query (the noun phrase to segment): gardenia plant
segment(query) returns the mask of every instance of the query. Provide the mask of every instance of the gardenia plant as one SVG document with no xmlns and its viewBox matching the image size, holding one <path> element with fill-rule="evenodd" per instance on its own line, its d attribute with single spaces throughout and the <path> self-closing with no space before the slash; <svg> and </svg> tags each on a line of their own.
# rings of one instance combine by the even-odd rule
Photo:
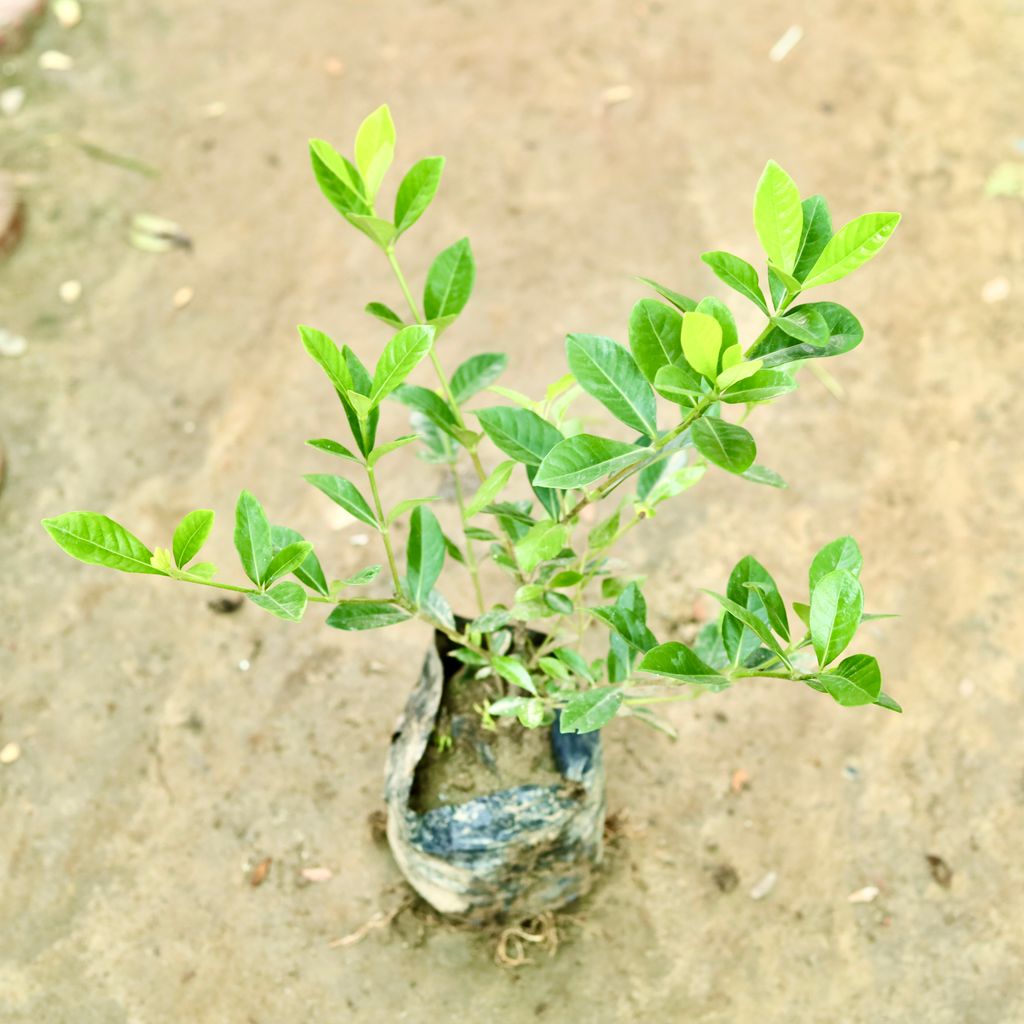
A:
<svg viewBox="0 0 1024 1024">
<path fill-rule="evenodd" d="M 310 473 L 304 479 L 380 536 L 390 585 L 383 596 L 354 596 L 383 570 L 376 564 L 347 579 L 329 580 L 312 545 L 293 529 L 273 524 L 254 495 L 243 490 L 235 509 L 234 541 L 248 584 L 221 582 L 213 564 L 196 560 L 214 524 L 213 510 L 192 511 L 176 526 L 170 548 L 150 548 L 119 524 L 96 512 L 70 512 L 42 524 L 64 551 L 84 562 L 238 593 L 279 618 L 297 622 L 311 603 L 330 605 L 327 626 L 342 630 L 384 629 L 415 616 L 426 620 L 455 644 L 454 654 L 478 676 L 504 680 L 506 696 L 479 707 L 482 716 L 514 716 L 528 729 L 558 721 L 562 732 L 591 732 L 623 713 L 659 725 L 647 705 L 725 688 L 741 678 L 785 679 L 804 684 L 846 706 L 873 704 L 899 712 L 899 705 L 882 691 L 878 662 L 866 653 L 843 657 L 865 615 L 859 546 L 847 536 L 828 543 L 810 561 L 807 600 L 793 603 L 794 622 L 771 574 L 751 555 L 737 563 L 717 600 L 722 616 L 702 629 L 694 645 L 659 641 L 648 625 L 642 582 L 611 574 L 610 554 L 624 534 L 715 469 L 735 474 L 755 485 L 786 486 L 776 473 L 756 462 L 756 441 L 744 424 L 754 410 L 793 391 L 801 362 L 845 354 L 862 342 L 862 326 L 849 310 L 828 300 L 795 304 L 804 293 L 840 280 L 878 253 L 901 219 L 897 213 L 865 213 L 834 233 L 828 203 L 818 194 L 802 200 L 795 183 L 778 164 L 769 161 L 755 190 L 754 228 L 767 256 L 767 298 L 756 267 L 726 251 L 706 252 L 701 258 L 718 278 L 765 314 L 763 331 L 741 344 L 733 314 L 719 298 L 693 299 L 642 277 L 661 298 L 641 298 L 628 319 L 628 348 L 602 335 L 570 334 L 565 342 L 569 370 L 537 401 L 495 383 L 508 363 L 504 353 L 475 354 L 449 374 L 443 363 L 445 340 L 471 295 L 476 267 L 465 237 L 439 253 L 427 273 L 421 299 L 415 297 L 397 259 L 398 244 L 428 208 L 439 186 L 445 159 L 431 156 L 417 161 L 400 182 L 391 218 L 382 215 L 380 189 L 394 155 L 395 129 L 384 105 L 368 116 L 355 135 L 354 164 L 321 139 L 309 146 L 316 181 L 333 207 L 384 253 L 406 304 L 403 315 L 377 300 L 365 308 L 393 332 L 372 372 L 356 354 L 313 327 L 299 327 L 302 343 L 338 395 L 351 440 L 315 439 L 306 443 L 336 457 L 363 485 L 342 474 Z M 449 467 L 461 528 L 446 534 L 430 506 L 439 498 L 411 496 L 386 509 L 377 483 L 393 452 L 413 443 L 424 460 Z M 469 573 L 478 608 L 472 620 L 458 619 L 437 586 L 447 561 Z M 593 397 L 622 425 L 616 437 L 586 432 L 570 409 L 583 392 Z M 381 403 L 390 398 L 410 409 L 412 432 L 392 439 L 377 436 Z M 480 567 L 489 558 L 506 575 L 508 587 L 497 603 L 484 595 Z M 583 637 L 593 626 L 607 631 L 606 656 L 591 660 Z M 610 499 L 609 512 L 588 530 L 580 513 Z M 393 532 L 403 517 L 409 518 L 403 570 Z M 423 360 L 433 369 L 436 387 L 408 382 Z M 465 489 L 460 469 L 468 460 L 478 482 Z"/>
</svg>

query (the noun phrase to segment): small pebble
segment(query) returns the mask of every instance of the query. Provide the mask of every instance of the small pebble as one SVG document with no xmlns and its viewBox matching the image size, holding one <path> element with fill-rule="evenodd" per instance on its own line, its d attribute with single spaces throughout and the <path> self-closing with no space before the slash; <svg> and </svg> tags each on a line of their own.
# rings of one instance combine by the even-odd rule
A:
<svg viewBox="0 0 1024 1024">
<path fill-rule="evenodd" d="M 842 773 L 845 778 L 850 781 L 856 781 L 860 776 L 860 771 L 854 764 L 845 764 L 842 770 Z"/>
<path fill-rule="evenodd" d="M 337 78 L 343 76 L 345 71 L 345 65 L 339 58 L 331 56 L 324 61 L 324 70 L 328 76 Z"/>
<path fill-rule="evenodd" d="M 965 698 L 972 696 L 975 691 L 975 684 L 970 678 L 963 678 L 958 685 L 958 690 L 961 696 Z"/>
<path fill-rule="evenodd" d="M 21 754 L 21 749 L 18 743 L 14 742 L 8 742 L 0 751 L 0 764 L 9 765 L 18 760 Z"/>
<path fill-rule="evenodd" d="M 371 660 L 368 664 L 368 671 L 372 674 L 384 674 L 386 671 L 386 665 L 378 661 Z"/>
<path fill-rule="evenodd" d="M 995 304 L 1004 300 L 1010 296 L 1011 286 L 1009 279 L 1004 276 L 999 276 L 988 281 L 984 285 L 981 291 L 981 298 L 987 304 Z"/>
<path fill-rule="evenodd" d="M 53 7 L 54 13 L 63 28 L 72 28 L 78 25 L 82 19 L 82 10 L 78 0 L 54 0 Z"/>
<path fill-rule="evenodd" d="M 246 659 L 241 659 L 238 663 L 238 670 L 245 672 L 249 670 L 251 666 L 250 660 Z"/>
<path fill-rule="evenodd" d="M 633 96 L 633 89 L 628 83 L 615 86 L 609 87 L 603 90 L 601 96 L 602 101 L 605 106 L 611 106 L 620 104 L 629 101 Z"/>
<path fill-rule="evenodd" d="M 196 425 L 194 421 L 189 420 L 182 423 L 182 429 L 185 434 L 190 435 L 194 433 L 196 429 Z"/>
<path fill-rule="evenodd" d="M 311 882 L 325 882 L 329 880 L 333 877 L 333 873 L 329 868 L 323 867 L 313 867 L 303 869 L 301 873 L 303 878 Z"/>
<path fill-rule="evenodd" d="M 190 304 L 194 296 L 194 289 L 189 286 L 182 286 L 175 291 L 172 300 L 173 305 L 175 309 L 182 309 Z"/>
<path fill-rule="evenodd" d="M 80 281 L 71 279 L 62 283 L 59 288 L 59 295 L 62 301 L 66 304 L 73 304 L 77 302 L 81 296 L 83 291 L 83 287 Z"/>
<path fill-rule="evenodd" d="M 351 545 L 355 547 L 365 547 L 369 542 L 369 536 L 364 533 L 359 533 L 357 534 L 353 534 L 349 539 Z"/>
<path fill-rule="evenodd" d="M 26 92 L 24 88 L 20 86 L 13 86 L 0 91 L 0 112 L 7 116 L 14 116 L 21 110 L 24 104 L 26 96 Z"/>
<path fill-rule="evenodd" d="M 749 787 L 750 776 L 744 769 L 740 768 L 733 773 L 730 784 L 730 788 L 733 793 L 738 793 Z"/>
<path fill-rule="evenodd" d="M 24 354 L 27 349 L 27 342 L 25 338 L 11 333 L 3 329 L 0 329 L 0 355 L 11 357 L 18 357 Z"/>
<path fill-rule="evenodd" d="M 803 28 L 798 25 L 791 25 L 772 47 L 769 53 L 769 59 L 773 62 L 781 62 L 803 38 Z"/>
<path fill-rule="evenodd" d="M 777 872 L 771 871 L 764 875 L 761 879 L 750 891 L 750 897 L 754 900 L 759 900 L 763 899 L 770 894 L 775 887 L 778 879 Z"/>
<path fill-rule="evenodd" d="M 212 101 L 204 106 L 203 111 L 205 116 L 212 119 L 223 117 L 227 109 L 226 103 L 222 101 Z"/>
<path fill-rule="evenodd" d="M 54 50 L 47 50 L 40 54 L 38 61 L 39 67 L 44 70 L 57 71 L 67 71 L 72 69 L 74 65 L 74 61 L 71 56 L 62 52 Z"/>
<path fill-rule="evenodd" d="M 867 886 L 850 894 L 847 898 L 849 903 L 854 904 L 871 903 L 876 899 L 880 891 L 877 886 Z"/>
</svg>

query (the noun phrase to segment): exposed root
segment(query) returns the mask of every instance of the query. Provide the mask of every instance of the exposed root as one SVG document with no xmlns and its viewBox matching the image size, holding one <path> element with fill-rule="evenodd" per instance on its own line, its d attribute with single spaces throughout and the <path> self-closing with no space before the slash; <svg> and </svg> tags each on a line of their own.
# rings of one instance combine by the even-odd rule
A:
<svg viewBox="0 0 1024 1024">
<path fill-rule="evenodd" d="M 351 946 L 361 941 L 372 931 L 389 927 L 401 913 L 413 905 L 416 898 L 412 896 L 408 896 L 394 908 L 387 912 L 379 911 L 352 933 L 328 942 L 328 948 L 334 948 Z"/>
<path fill-rule="evenodd" d="M 534 917 L 505 928 L 499 933 L 494 955 L 495 963 L 504 968 L 516 968 L 536 962 L 527 955 L 530 946 L 535 946 L 538 950 L 546 949 L 549 957 L 553 957 L 558 950 L 561 940 L 559 925 L 569 923 L 582 927 L 584 922 L 582 916 L 546 911 Z"/>
</svg>

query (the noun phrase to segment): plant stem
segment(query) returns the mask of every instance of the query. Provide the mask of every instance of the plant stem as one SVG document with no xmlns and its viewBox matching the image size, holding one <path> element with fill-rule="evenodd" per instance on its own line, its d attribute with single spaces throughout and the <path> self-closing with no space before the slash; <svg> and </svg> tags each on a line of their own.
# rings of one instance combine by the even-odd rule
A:
<svg viewBox="0 0 1024 1024">
<path fill-rule="evenodd" d="M 399 574 L 390 538 L 389 529 L 385 521 L 385 515 L 379 493 L 374 468 L 367 465 L 366 470 L 377 517 L 392 579 L 395 596 L 401 598 L 401 590 L 399 582 Z"/>
<path fill-rule="evenodd" d="M 482 615 L 486 610 L 486 605 L 480 581 L 478 564 L 473 547 L 473 541 L 464 534 L 467 566 L 472 582 L 478 607 Z M 461 513 L 465 507 L 465 502 L 463 490 L 457 467 L 453 461 L 451 467 L 458 505 Z M 463 516 L 463 528 L 465 531 L 465 520 Z"/>
</svg>

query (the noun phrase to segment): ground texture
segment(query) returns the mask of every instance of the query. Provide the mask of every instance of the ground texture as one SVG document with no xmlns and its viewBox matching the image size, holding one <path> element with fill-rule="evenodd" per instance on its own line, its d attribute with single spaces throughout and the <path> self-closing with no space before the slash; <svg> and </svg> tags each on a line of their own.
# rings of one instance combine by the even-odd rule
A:
<svg viewBox="0 0 1024 1024">
<path fill-rule="evenodd" d="M 0 767 L 0 1019 L 11 1024 L 119 1024 L 481 1020 L 605 1022 L 1008 1024 L 1024 1020 L 1024 754 L 1021 747 L 1020 398 L 1024 204 L 985 192 L 994 168 L 1012 185 L 1019 152 L 1024 7 L 1016 0 L 763 3 L 378 2 L 149 0 L 132 4 L 88 2 L 78 28 L 46 23 L 0 82 L 27 88 L 24 109 L 0 120 L 0 158 L 27 198 L 26 238 L 0 272 L 0 326 L 29 340 L 23 356 L 0 359 L 0 429 L 10 457 L 0 508 L 0 744 L 19 743 L 20 758 Z M 625 553 L 646 574 L 660 637 L 685 628 L 701 586 L 719 587 L 736 558 L 757 552 L 796 596 L 809 557 L 822 542 L 849 531 L 862 541 L 869 606 L 903 615 L 866 631 L 907 714 L 843 712 L 809 691 L 753 686 L 671 710 L 677 744 L 617 722 L 607 732 L 610 807 L 629 816 L 600 886 L 561 928 L 557 956 L 530 945 L 533 963 L 514 971 L 493 964 L 494 939 L 434 923 L 414 907 L 351 946 L 328 943 L 402 904 L 407 891 L 366 821 L 381 805 L 383 751 L 429 636 L 423 626 L 355 636 L 277 622 L 251 606 L 217 615 L 198 591 L 72 564 L 42 534 L 38 519 L 73 507 L 105 510 L 159 544 L 190 507 L 219 510 L 213 560 L 231 566 L 230 513 L 240 487 L 255 489 L 276 519 L 304 530 L 339 577 L 377 558 L 297 474 L 331 468 L 301 440 L 335 432 L 338 406 L 296 341 L 295 323 L 310 322 L 374 356 L 385 334 L 360 311 L 365 300 L 400 301 L 380 258 L 326 207 L 310 177 L 304 141 L 314 134 L 344 142 L 364 112 L 386 99 L 398 121 L 401 163 L 433 151 L 450 158 L 441 197 L 407 244 L 414 278 L 439 248 L 468 233 L 480 265 L 475 296 L 442 357 L 509 348 L 507 384 L 533 393 L 562 372 L 565 330 L 623 335 L 641 272 L 688 292 L 721 291 L 696 256 L 718 246 L 754 256 L 749 201 L 762 162 L 775 156 L 807 191 L 825 191 L 840 220 L 870 208 L 904 210 L 904 224 L 880 261 L 831 293 L 864 320 L 863 347 L 830 367 L 844 393 L 838 400 L 806 373 L 799 393 L 755 418 L 763 460 L 791 483 L 780 493 L 715 474 L 632 537 Z M 145 210 L 177 220 L 195 241 L 192 252 L 144 253 L 127 244 L 127 219 Z M 385 497 L 394 501 L 413 470 L 435 494 L 444 481 L 403 451 Z M 82 143 L 128 155 L 158 170 L 154 178 L 93 158 Z M 805 35 L 781 63 L 767 54 L 792 23 Z M 74 57 L 71 71 L 40 71 L 37 56 L 52 48 Z M 986 282 L 1009 278 L 1009 298 L 984 302 Z M 330 867 L 331 880 L 302 885 L 302 867 Z M 85 289 L 74 305 L 57 298 L 69 278 Z M 749 892 L 771 871 L 778 882 L 761 901 Z M 881 890 L 873 903 L 847 902 L 866 885 Z M 249 871 L 267 856 L 273 863 L 257 888 Z"/>
</svg>

